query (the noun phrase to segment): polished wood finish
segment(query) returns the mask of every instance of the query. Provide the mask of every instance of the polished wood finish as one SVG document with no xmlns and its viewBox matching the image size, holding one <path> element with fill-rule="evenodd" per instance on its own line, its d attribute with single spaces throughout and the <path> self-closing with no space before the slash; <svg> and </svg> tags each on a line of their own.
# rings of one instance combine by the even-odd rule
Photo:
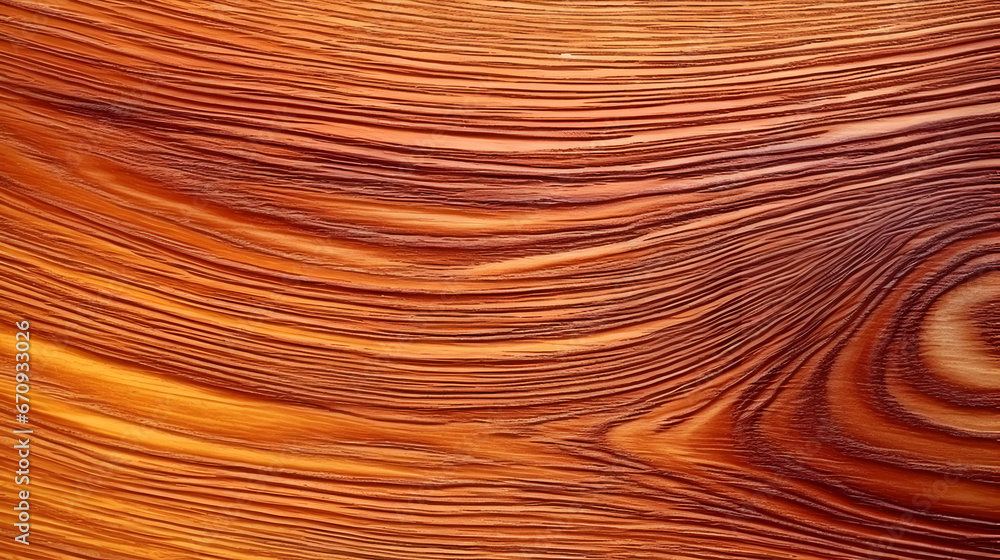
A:
<svg viewBox="0 0 1000 560">
<path fill-rule="evenodd" d="M 601 559 L 1000 559 L 1000 188 L 998 184 L 1000 4 L 991 1 L 681 2 L 394 1 L 388 2 L 110 1 L 0 2 L 0 294 L 1 402 L 13 394 L 14 321 L 32 324 L 32 542 L 16 545 L 6 520 L 0 549 L 24 559 L 426 560 Z M 12 438 L 3 440 L 2 520 L 13 519 Z"/>
</svg>

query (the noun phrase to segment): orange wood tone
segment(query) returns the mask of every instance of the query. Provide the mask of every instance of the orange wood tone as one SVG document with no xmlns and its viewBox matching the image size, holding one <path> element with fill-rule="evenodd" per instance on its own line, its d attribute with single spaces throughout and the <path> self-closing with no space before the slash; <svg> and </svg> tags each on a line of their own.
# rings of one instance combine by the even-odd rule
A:
<svg viewBox="0 0 1000 560">
<path fill-rule="evenodd" d="M 0 10 L 0 382 L 0 557 L 30 560 L 629 560 L 843 559 L 966 560 L 1000 559 L 1000 3 L 986 0 L 676 1 L 401 0 L 359 1 L 1 0 Z M 31 545 L 14 542 L 15 476 L 15 322 L 30 320 Z"/>
</svg>

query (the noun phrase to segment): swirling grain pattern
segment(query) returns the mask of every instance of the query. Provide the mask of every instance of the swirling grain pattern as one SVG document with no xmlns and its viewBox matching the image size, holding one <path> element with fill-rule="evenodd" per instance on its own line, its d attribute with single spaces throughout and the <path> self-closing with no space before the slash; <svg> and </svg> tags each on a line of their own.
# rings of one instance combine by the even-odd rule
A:
<svg viewBox="0 0 1000 560">
<path fill-rule="evenodd" d="M 13 543 L 7 522 L 0 549 L 24 559 L 560 559 L 1000 559 L 1000 4 L 989 0 L 675 1 L 402 0 L 378 1 L 1 0 L 0 5 L 0 234 L 4 340 L 13 340 L 14 321 L 32 320 L 33 524 L 30 548 Z M 3 395 L 13 395 L 13 379 L 3 374 Z M 5 471 L 3 500 L 14 494 Z"/>
</svg>

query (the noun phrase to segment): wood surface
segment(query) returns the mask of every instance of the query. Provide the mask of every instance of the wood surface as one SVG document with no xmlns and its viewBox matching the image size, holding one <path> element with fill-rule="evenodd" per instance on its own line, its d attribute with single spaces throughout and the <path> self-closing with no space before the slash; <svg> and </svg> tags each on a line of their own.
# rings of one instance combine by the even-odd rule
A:
<svg viewBox="0 0 1000 560">
<path fill-rule="evenodd" d="M 575 1 L 39 1 L 1 0 L 0 16 L 0 403 L 13 399 L 14 322 L 31 321 L 32 522 L 30 547 L 13 542 L 14 411 L 1 407 L 0 557 L 15 559 L 187 560 L 1000 559 L 1000 3 L 994 1 Z"/>
</svg>

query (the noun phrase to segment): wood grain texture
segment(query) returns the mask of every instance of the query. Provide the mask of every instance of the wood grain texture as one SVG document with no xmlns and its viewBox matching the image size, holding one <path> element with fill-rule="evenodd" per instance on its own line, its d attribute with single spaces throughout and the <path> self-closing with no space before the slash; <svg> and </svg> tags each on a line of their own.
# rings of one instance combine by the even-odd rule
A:
<svg viewBox="0 0 1000 560">
<path fill-rule="evenodd" d="M 0 0 L 0 333 L 13 341 L 14 321 L 32 321 L 32 545 L 15 545 L 6 520 L 0 550 L 23 559 L 426 560 L 488 559 L 1000 559 L 1000 64 L 1000 4 L 994 1 L 672 2 L 579 1 L 57 1 Z M 3 504 L 13 500 L 12 476 L 2 473 Z M 5 365 L 0 402 L 15 390 Z M 13 441 L 3 437 L 5 470 Z"/>
</svg>

